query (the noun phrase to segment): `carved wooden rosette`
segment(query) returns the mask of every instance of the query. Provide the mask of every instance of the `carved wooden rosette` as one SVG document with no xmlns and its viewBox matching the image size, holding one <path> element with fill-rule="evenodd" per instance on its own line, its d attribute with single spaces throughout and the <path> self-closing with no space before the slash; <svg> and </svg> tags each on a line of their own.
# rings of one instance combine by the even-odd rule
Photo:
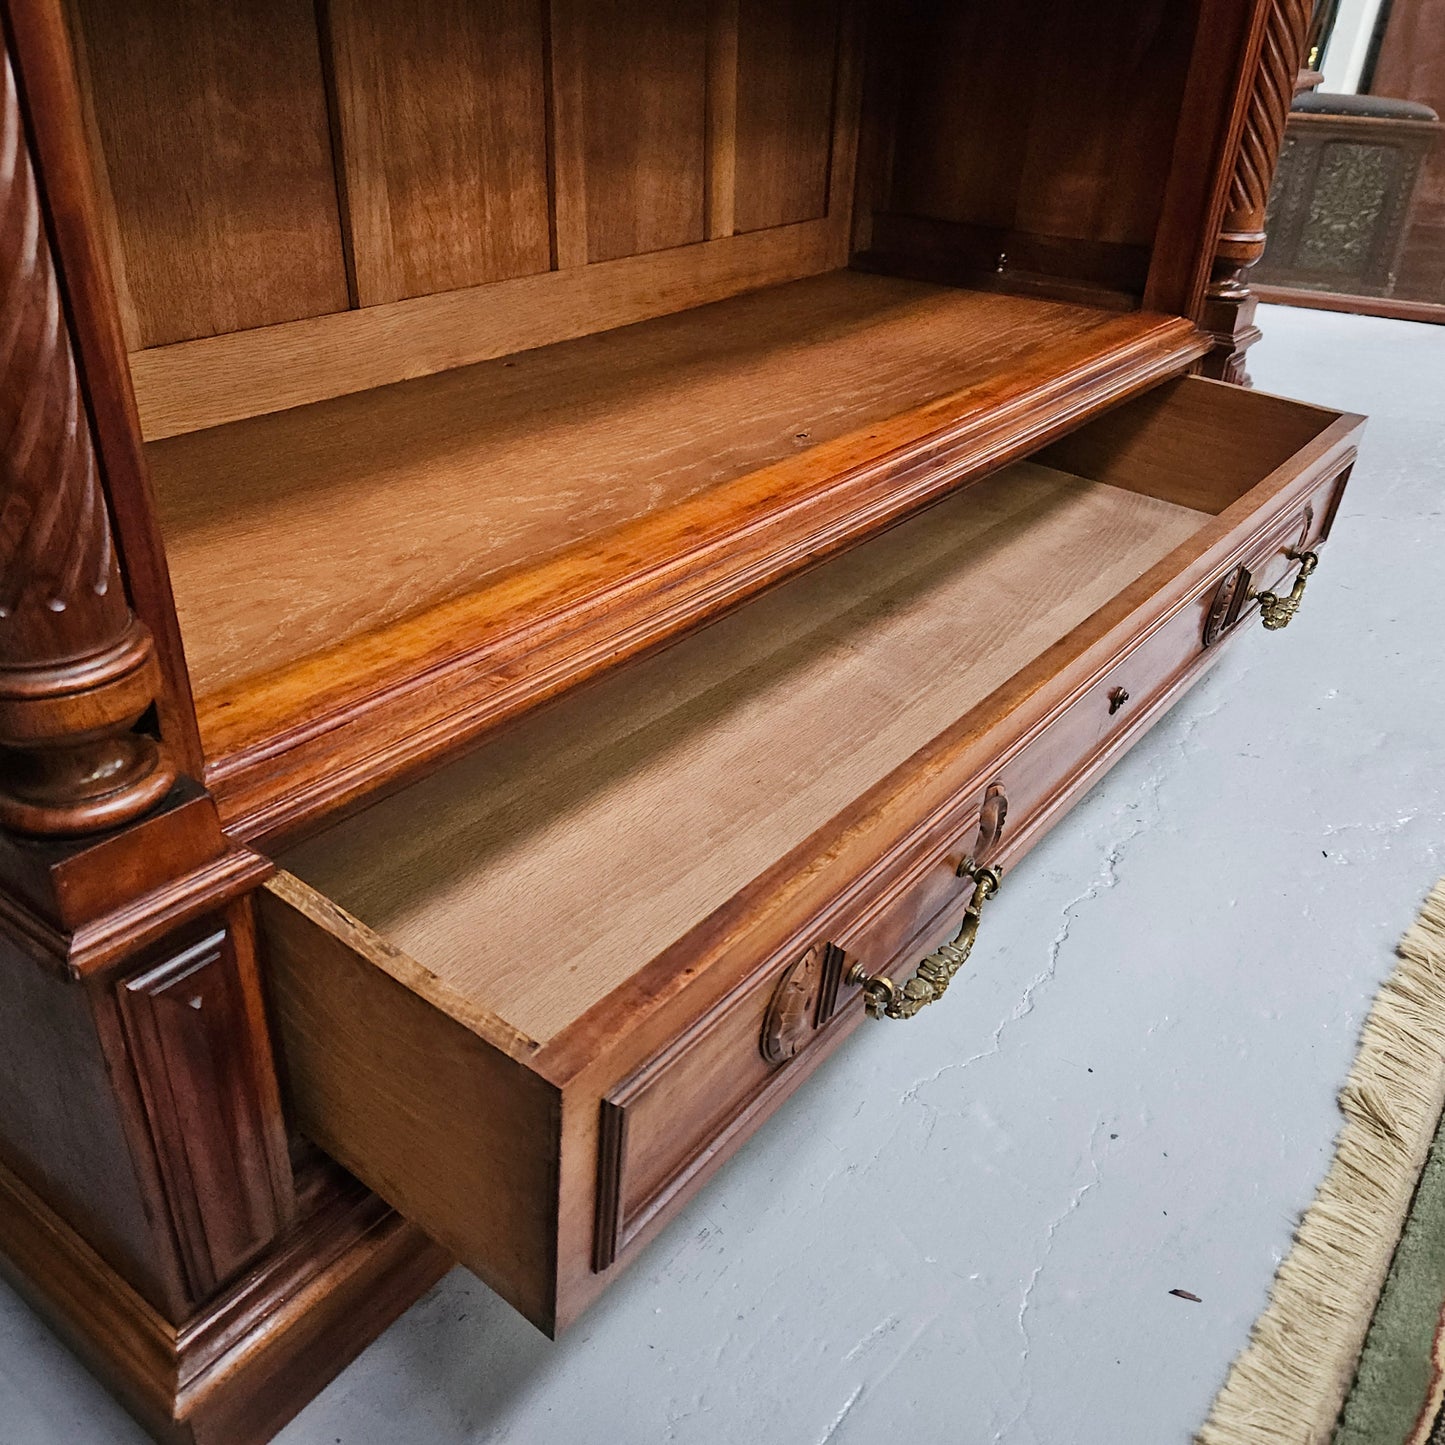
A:
<svg viewBox="0 0 1445 1445">
<path fill-rule="evenodd" d="M 1204 324 L 1216 336 L 1216 347 L 1204 364 L 1207 373 L 1225 380 L 1248 384 L 1244 353 L 1260 334 L 1253 324 L 1254 300 L 1248 285 L 1248 272 L 1264 253 L 1266 209 L 1313 14 L 1313 0 L 1271 0 L 1261 50 L 1208 288 Z"/>
<path fill-rule="evenodd" d="M 149 633 L 132 614 L 122 585 L 99 471 L 9 55 L 4 53 L 0 84 L 0 826 L 37 835 L 78 835 L 117 826 L 147 810 L 167 793 L 175 776 L 155 740 L 132 730 L 155 697 L 160 680 Z"/>
</svg>

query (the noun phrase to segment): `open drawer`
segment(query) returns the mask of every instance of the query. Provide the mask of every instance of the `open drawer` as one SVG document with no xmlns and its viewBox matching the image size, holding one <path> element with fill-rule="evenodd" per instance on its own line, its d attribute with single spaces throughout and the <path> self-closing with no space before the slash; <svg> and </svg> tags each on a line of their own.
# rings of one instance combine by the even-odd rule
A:
<svg viewBox="0 0 1445 1445">
<path fill-rule="evenodd" d="M 1008 866 L 1205 666 L 1223 640 L 1261 614 L 1283 626 L 1336 510 L 1360 420 L 1191 377 L 1162 387 L 677 644 L 527 717 L 471 755 L 290 851 L 260 907 L 271 994 L 297 1124 L 547 1331 L 570 1322 L 683 1197 L 865 1016 L 862 982 L 876 997 L 955 931 L 972 886 L 963 866 Z"/>
</svg>

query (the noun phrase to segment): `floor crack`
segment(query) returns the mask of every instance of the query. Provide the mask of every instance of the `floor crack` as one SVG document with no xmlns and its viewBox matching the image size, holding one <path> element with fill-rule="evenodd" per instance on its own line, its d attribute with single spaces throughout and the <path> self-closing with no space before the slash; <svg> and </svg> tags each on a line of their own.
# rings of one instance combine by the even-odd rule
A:
<svg viewBox="0 0 1445 1445">
<path fill-rule="evenodd" d="M 1028 1369 L 1033 1344 L 1028 1318 L 1038 1284 L 1051 1256 L 1059 1232 L 1080 1207 L 1087 1196 L 1099 1186 L 1103 1177 L 1097 1151 L 1101 1134 L 1107 1125 L 1101 1120 L 1096 1123 L 1090 1135 L 1088 1147 L 1089 1179 L 1074 1189 L 1064 1210 L 1047 1224 L 1041 1253 L 1022 1290 L 1016 1318 L 1016 1326 L 1021 1342 L 1020 1364 L 1024 1374 L 1024 1399 L 1015 1415 L 993 1436 L 996 1443 L 1005 1441 L 1019 1425 L 1025 1423 L 1032 1401 L 1028 1380 Z"/>
</svg>

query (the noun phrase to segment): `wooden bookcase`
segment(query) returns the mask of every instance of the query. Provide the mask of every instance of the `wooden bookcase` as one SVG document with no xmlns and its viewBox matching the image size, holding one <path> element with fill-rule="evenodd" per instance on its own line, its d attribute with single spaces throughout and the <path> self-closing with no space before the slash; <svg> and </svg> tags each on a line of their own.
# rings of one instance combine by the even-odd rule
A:
<svg viewBox="0 0 1445 1445">
<path fill-rule="evenodd" d="M 1203 277 L 1175 278 L 1165 195 L 1190 163 L 1181 124 L 1198 17 L 1192 8 L 1125 0 L 1052 19 L 1053 7 L 875 7 L 844 0 L 746 4 L 453 3 L 416 9 L 382 0 L 285 0 L 217 17 L 191 6 L 72 0 L 84 109 L 117 301 L 212 791 L 235 835 L 258 840 L 305 825 L 600 668 L 672 636 L 1029 448 L 1048 433 L 1184 367 L 1205 343 L 1183 320 Z"/>
<path fill-rule="evenodd" d="M 13 1276 L 158 1437 L 230 1445 L 265 1439 L 457 1256 L 545 1330 L 570 1323 L 719 1161 L 869 1015 L 907 1016 L 959 962 L 992 886 L 1251 619 L 1288 623 L 1334 516 L 1360 420 L 1242 390 L 1265 201 L 1308 17 L 1303 0 L 1025 0 L 1010 6 L 857 0 L 258 0 L 213 8 L 164 0 L 6 0 L 0 243 L 0 931 L 10 1087 L 0 1117 L 0 1246 Z"/>
</svg>

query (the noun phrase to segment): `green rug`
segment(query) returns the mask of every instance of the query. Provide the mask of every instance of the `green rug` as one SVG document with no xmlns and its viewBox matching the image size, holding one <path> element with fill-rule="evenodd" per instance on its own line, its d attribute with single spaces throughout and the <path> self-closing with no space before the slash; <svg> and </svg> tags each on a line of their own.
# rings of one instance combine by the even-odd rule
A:
<svg viewBox="0 0 1445 1445">
<path fill-rule="evenodd" d="M 1365 1344 L 1358 1371 L 1334 1438 L 1334 1445 L 1445 1445 L 1445 1268 L 1445 1130 L 1438 1131 Z"/>
<path fill-rule="evenodd" d="M 1445 1445 L 1445 1426 L 1439 1420 L 1445 1396 L 1445 1334 L 1440 1327 L 1445 1298 L 1445 1142 L 1437 1138 L 1445 1099 L 1445 888 L 1438 883 L 1400 945 L 1398 965 L 1371 1007 L 1355 1063 L 1339 1099 L 1344 1120 L 1330 1170 L 1298 1229 L 1293 1247 L 1276 1274 L 1267 1308 L 1254 1326 L 1249 1343 L 1234 1363 L 1196 1442 L 1205 1445 Z"/>
</svg>

